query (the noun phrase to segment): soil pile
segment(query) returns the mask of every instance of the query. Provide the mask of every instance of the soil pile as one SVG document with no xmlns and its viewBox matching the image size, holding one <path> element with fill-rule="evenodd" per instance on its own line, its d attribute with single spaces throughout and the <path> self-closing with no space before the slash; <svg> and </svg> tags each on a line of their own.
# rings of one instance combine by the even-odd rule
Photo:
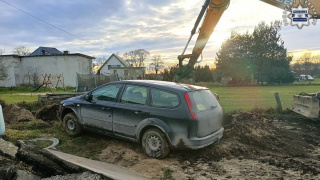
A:
<svg viewBox="0 0 320 180">
<path fill-rule="evenodd" d="M 107 147 L 99 156 L 101 161 L 117 164 L 134 170 L 152 179 L 163 179 L 169 173 L 171 178 L 176 179 L 204 179 L 261 178 L 279 179 L 284 178 L 294 179 L 299 178 L 305 179 L 318 177 L 320 173 L 320 150 L 319 146 L 320 130 L 320 123 L 315 123 L 307 119 L 295 118 L 276 118 L 260 113 L 247 112 L 245 113 L 235 113 L 226 117 L 224 128 L 225 128 L 224 136 L 219 144 L 210 146 L 200 150 L 194 151 L 172 151 L 167 158 L 160 160 L 147 157 L 143 152 L 139 145 L 119 140 L 111 140 Z"/>
<path fill-rule="evenodd" d="M 308 157 L 308 149 L 312 148 L 308 143 L 304 141 L 303 134 L 283 128 L 279 123 L 280 121 L 276 119 L 271 119 L 260 114 L 247 112 L 245 113 L 233 114 L 231 120 L 224 126 L 225 130 L 224 135 L 219 145 L 211 146 L 200 151 L 196 157 L 206 158 L 218 160 L 225 158 L 229 159 L 237 157 L 254 158 L 271 154 L 282 157 L 288 156 L 299 157 Z"/>
<path fill-rule="evenodd" d="M 3 112 L 5 123 L 9 124 L 19 122 L 25 122 L 32 121 L 36 120 L 36 119 L 31 112 L 18 106 L 14 104 L 9 104 L 11 105 L 7 105 L 3 108 Z"/>
<path fill-rule="evenodd" d="M 54 121 L 58 119 L 59 109 L 59 104 L 50 104 L 52 105 L 47 105 L 41 108 L 35 112 L 35 117 L 44 121 Z"/>
</svg>

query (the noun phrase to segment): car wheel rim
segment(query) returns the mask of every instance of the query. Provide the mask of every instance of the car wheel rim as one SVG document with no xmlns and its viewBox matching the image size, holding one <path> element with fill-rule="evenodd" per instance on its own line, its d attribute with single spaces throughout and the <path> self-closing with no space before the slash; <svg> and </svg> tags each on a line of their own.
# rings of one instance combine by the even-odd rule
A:
<svg viewBox="0 0 320 180">
<path fill-rule="evenodd" d="M 161 141 L 159 137 L 155 136 L 150 136 L 147 140 L 147 145 L 150 150 L 155 152 L 160 151 L 161 147 Z"/>
<path fill-rule="evenodd" d="M 72 131 L 74 131 L 76 127 L 75 121 L 72 119 L 68 119 L 67 122 L 67 128 Z"/>
</svg>

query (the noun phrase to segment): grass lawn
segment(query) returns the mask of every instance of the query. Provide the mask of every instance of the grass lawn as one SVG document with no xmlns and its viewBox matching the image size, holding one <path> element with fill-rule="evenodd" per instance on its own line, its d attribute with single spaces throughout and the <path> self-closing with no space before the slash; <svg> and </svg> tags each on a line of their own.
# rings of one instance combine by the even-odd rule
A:
<svg viewBox="0 0 320 180">
<path fill-rule="evenodd" d="M 276 108 L 276 103 L 274 95 L 275 91 L 279 93 L 283 109 L 287 108 L 291 108 L 293 101 L 293 95 L 303 92 L 311 93 L 320 91 L 320 85 L 310 84 L 312 85 L 294 85 L 272 86 L 261 86 L 239 87 L 209 87 L 212 91 L 218 94 L 220 98 L 220 103 L 226 113 L 234 110 L 238 110 L 249 111 L 255 108 L 262 108 L 264 109 L 272 107 L 272 108 Z M 29 91 L 16 90 L 14 91 L 0 91 L 0 99 L 4 100 L 8 104 L 21 102 L 24 101 L 29 102 L 33 102 L 38 100 L 38 95 Z M 53 93 L 73 92 L 74 92 L 73 88 L 72 90 L 66 90 L 68 91 L 59 90 Z M 49 89 L 46 91 L 40 91 L 36 93 L 52 93 Z M 319 80 L 320 83 L 320 79 L 319 77 L 316 81 Z M 24 95 L 21 94 L 24 93 Z"/>
<path fill-rule="evenodd" d="M 84 132 L 84 134 L 78 137 L 73 138 L 67 135 L 64 130 L 60 122 L 55 122 L 52 126 L 47 123 L 39 120 L 36 121 L 24 122 L 13 124 L 9 124 L 6 126 L 6 130 L 4 139 L 13 143 L 20 139 L 28 140 L 41 137 L 53 137 L 58 138 L 60 142 L 57 148 L 62 151 L 68 153 L 96 160 L 98 160 L 98 155 L 101 151 L 107 147 L 108 141 L 113 138 L 110 138 L 102 135 L 89 132 Z M 46 147 L 52 144 L 52 142 L 42 141 L 44 142 L 38 142 L 37 144 L 42 147 Z"/>
<path fill-rule="evenodd" d="M 210 87 L 210 90 L 218 94 L 220 98 L 220 103 L 225 112 L 229 112 L 234 110 L 238 110 L 240 109 L 244 111 L 248 111 L 255 108 L 262 108 L 264 109 L 272 107 L 272 108 L 276 108 L 276 103 L 274 93 L 278 92 L 280 97 L 283 109 L 292 107 L 293 99 L 293 95 L 303 92 L 309 93 L 316 92 L 320 91 L 320 85 L 305 85 L 301 86 L 297 85 L 288 85 L 286 86 L 264 86 L 242 87 Z"/>
<path fill-rule="evenodd" d="M 0 99 L 4 100 L 7 104 L 11 104 L 21 102 L 23 101 L 28 102 L 34 102 L 38 100 L 38 95 L 34 94 L 33 94 L 19 95 L 14 93 L 12 94 L 0 94 Z"/>
<path fill-rule="evenodd" d="M 7 104 L 9 104 L 21 102 L 23 101 L 28 102 L 34 102 L 38 100 L 38 94 L 55 93 L 62 93 L 75 92 L 75 88 L 68 88 L 65 90 L 61 88 L 57 88 L 56 91 L 53 92 L 49 89 L 39 89 L 39 90 L 35 92 L 31 92 L 35 89 L 31 87 L 15 87 L 13 88 L 0 88 L 0 99 L 4 100 Z"/>
</svg>

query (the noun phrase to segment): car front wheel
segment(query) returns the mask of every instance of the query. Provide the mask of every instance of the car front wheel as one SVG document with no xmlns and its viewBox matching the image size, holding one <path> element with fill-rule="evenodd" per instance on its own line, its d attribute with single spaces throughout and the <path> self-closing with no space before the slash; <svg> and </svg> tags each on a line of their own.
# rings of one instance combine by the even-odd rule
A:
<svg viewBox="0 0 320 180">
<path fill-rule="evenodd" d="M 69 113 L 65 115 L 63 119 L 63 124 L 64 128 L 68 135 L 73 137 L 77 136 L 82 133 L 82 128 L 78 120 L 77 116 L 73 113 Z"/>
<path fill-rule="evenodd" d="M 142 146 L 146 154 L 151 157 L 156 158 L 160 158 L 158 159 L 164 158 L 169 154 L 170 150 L 167 139 L 163 133 L 163 132 L 158 129 L 154 128 L 147 130 L 144 134 L 142 138 Z"/>
</svg>

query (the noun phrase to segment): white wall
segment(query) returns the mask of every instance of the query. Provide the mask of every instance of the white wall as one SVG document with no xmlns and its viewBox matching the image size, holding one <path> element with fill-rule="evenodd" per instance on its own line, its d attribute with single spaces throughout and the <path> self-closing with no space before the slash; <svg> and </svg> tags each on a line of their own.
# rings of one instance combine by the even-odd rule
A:
<svg viewBox="0 0 320 180">
<path fill-rule="evenodd" d="M 92 63 L 91 59 L 75 55 L 62 55 L 60 56 L 48 56 L 22 57 L 22 74 L 27 74 L 28 67 L 38 68 L 40 71 L 39 76 L 40 74 L 40 84 L 44 80 L 43 76 L 51 74 L 51 82 L 55 87 L 58 80 L 56 76 L 62 74 L 64 79 L 64 85 L 69 86 L 76 87 L 76 74 L 78 73 L 83 74 L 87 74 L 91 73 L 92 67 Z M 61 86 L 61 84 L 58 85 Z"/>
<path fill-rule="evenodd" d="M 6 68 L 6 72 L 8 76 L 5 80 L 0 80 L 0 87 L 9 87 L 16 86 L 16 77 L 19 77 L 20 75 L 20 71 L 17 71 L 16 68 L 19 68 L 20 64 L 20 58 L 18 58 L 11 56 L 2 56 L 2 61 L 4 64 Z"/>
<path fill-rule="evenodd" d="M 113 68 L 110 70 L 111 74 L 114 74 L 114 70 L 116 70 L 119 78 L 121 80 L 127 80 L 143 78 L 145 77 L 145 69 L 143 68 L 139 68 L 131 67 L 133 68 L 128 68 L 124 69 L 122 68 L 116 69 L 118 68 Z M 124 71 L 127 70 L 128 70 L 128 74 L 126 77 Z"/>
<path fill-rule="evenodd" d="M 35 56 L 16 58 L 12 56 L 2 56 L 8 59 L 8 63 L 9 61 L 13 64 L 8 68 L 8 72 L 9 78 L 5 81 L 0 81 L 0 86 L 5 87 L 18 86 L 24 83 L 28 83 L 28 79 L 26 75 L 30 69 L 39 69 L 39 84 L 43 82 L 44 77 L 43 79 L 42 75 L 51 74 L 51 82 L 55 88 L 57 81 L 57 75 L 63 74 L 64 82 L 64 86 L 69 86 L 76 87 L 76 74 L 78 73 L 83 74 L 87 74 L 91 73 L 92 69 L 92 59 L 78 55 L 67 54 L 69 55 L 49 56 Z M 62 87 L 61 86 L 60 82 L 58 87 Z"/>
</svg>

